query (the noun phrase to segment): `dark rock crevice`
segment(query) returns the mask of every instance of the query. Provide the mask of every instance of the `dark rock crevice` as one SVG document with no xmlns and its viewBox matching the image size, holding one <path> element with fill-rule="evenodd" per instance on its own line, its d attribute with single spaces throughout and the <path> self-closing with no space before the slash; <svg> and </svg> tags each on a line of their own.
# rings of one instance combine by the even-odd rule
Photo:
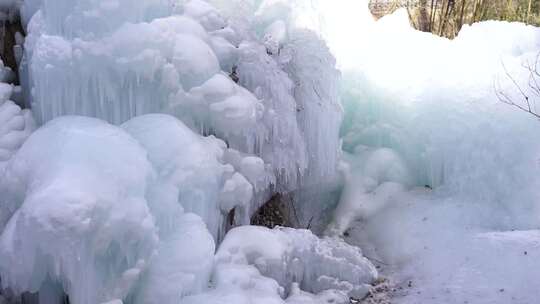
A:
<svg viewBox="0 0 540 304">
<path fill-rule="evenodd" d="M 262 226 L 267 227 L 272 229 L 277 226 L 285 227 L 298 228 L 298 217 L 296 213 L 293 200 L 289 194 L 276 194 L 271 199 L 258 209 L 256 213 L 251 218 L 251 225 Z"/>
</svg>

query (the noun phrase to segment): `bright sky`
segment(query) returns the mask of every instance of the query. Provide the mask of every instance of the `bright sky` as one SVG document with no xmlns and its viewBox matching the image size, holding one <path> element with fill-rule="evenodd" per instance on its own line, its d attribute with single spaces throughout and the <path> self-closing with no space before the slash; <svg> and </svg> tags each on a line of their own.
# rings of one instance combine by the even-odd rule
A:
<svg viewBox="0 0 540 304">
<path fill-rule="evenodd" d="M 370 33 L 369 29 L 373 27 L 374 20 L 368 8 L 368 4 L 367 0 L 312 0 L 310 1 L 316 12 L 305 9 L 298 17 L 298 21 L 299 25 L 314 29 L 321 32 L 329 45 L 341 66 L 349 67 L 353 65 L 354 59 L 360 46 L 361 41 L 366 41 L 365 37 Z"/>
</svg>

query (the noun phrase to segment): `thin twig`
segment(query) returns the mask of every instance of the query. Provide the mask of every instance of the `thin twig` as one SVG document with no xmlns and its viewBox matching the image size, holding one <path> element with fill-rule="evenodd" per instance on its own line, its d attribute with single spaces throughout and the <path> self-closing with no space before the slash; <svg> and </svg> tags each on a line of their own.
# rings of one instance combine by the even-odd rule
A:
<svg viewBox="0 0 540 304">
<path fill-rule="evenodd" d="M 500 89 L 500 86 L 499 89 L 495 83 L 494 85 L 495 93 L 500 102 L 517 108 L 534 116 L 539 119 L 540 119 L 540 114 L 537 113 L 531 110 L 530 104 L 527 100 L 528 105 L 528 109 L 516 103 L 505 93 Z"/>
</svg>

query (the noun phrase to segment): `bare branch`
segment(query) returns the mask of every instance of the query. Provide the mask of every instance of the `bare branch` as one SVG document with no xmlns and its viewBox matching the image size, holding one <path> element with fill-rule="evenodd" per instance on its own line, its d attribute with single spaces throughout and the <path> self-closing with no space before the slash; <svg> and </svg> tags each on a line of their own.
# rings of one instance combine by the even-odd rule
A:
<svg viewBox="0 0 540 304">
<path fill-rule="evenodd" d="M 500 102 L 516 108 L 522 111 L 530 114 L 539 119 L 540 119 L 540 114 L 537 113 L 531 109 L 530 104 L 527 99 L 527 101 L 528 107 L 526 108 L 519 104 L 514 102 L 501 88 L 500 90 L 500 83 L 497 81 L 494 85 L 494 90 L 496 95 Z"/>
<path fill-rule="evenodd" d="M 501 59 L 501 63 L 506 75 L 511 81 L 515 86 L 523 97 L 527 104 L 529 111 L 531 110 L 529 99 L 528 95 L 527 95 L 518 83 L 514 78 L 508 71 L 503 61 Z"/>
</svg>

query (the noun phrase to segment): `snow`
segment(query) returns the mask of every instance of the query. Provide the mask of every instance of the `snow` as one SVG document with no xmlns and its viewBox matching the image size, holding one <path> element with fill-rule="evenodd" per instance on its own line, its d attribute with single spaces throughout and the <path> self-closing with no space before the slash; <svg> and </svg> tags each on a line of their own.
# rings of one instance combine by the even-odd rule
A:
<svg viewBox="0 0 540 304">
<path fill-rule="evenodd" d="M 13 155 L 17 151 L 28 136 L 34 129 L 34 123 L 31 114 L 25 110 L 21 110 L 19 106 L 9 100 L 5 100 L 0 103 L 0 171 L 3 166 Z"/>
<path fill-rule="evenodd" d="M 0 82 L 0 109 L 0 175 L 7 162 L 18 150 L 22 145 L 26 139 L 35 128 L 35 123 L 29 110 L 23 110 L 12 100 L 16 97 L 14 93 L 20 89 L 20 88 L 4 82 L 10 81 L 12 72 L 9 68 L 5 68 L 0 60 Z"/>
<path fill-rule="evenodd" d="M 58 294 L 55 290 L 64 291 L 77 303 L 99 303 L 104 300 L 125 297 L 148 261 L 158 240 L 155 226 L 144 196 L 148 180 L 152 172 L 144 151 L 136 141 L 120 129 L 91 118 L 66 117 L 53 121 L 33 134 L 8 164 L 1 184 L 3 205 L 0 224 L 3 229 L 0 239 L 0 270 L 3 286 L 11 288 L 17 294 L 25 291 Z"/>
<path fill-rule="evenodd" d="M 283 228 L 278 228 L 271 230 L 266 228 L 245 226 L 230 231 L 220 246 L 216 256 L 217 267 L 230 264 L 244 264 L 253 265 L 264 275 L 274 279 L 288 291 L 294 281 L 305 290 L 316 293 L 330 289 L 340 290 L 351 296 L 362 298 L 367 291 L 367 285 L 373 282 L 377 277 L 377 272 L 368 260 L 363 257 L 359 249 L 352 247 L 337 239 L 319 239 L 307 230 L 299 230 Z"/>
<path fill-rule="evenodd" d="M 176 227 L 178 232 L 174 233 L 167 237 L 163 237 L 160 245 L 157 249 L 159 253 L 151 258 L 145 277 L 140 281 L 140 287 L 133 295 L 133 303 L 155 304 L 178 303 L 183 297 L 205 291 L 213 266 L 213 261 L 215 246 L 212 238 L 200 217 L 189 213 L 177 218 L 178 223 Z"/>
<path fill-rule="evenodd" d="M 149 159 L 156 171 L 157 180 L 151 190 L 150 197 L 150 207 L 158 222 L 161 233 L 175 232 L 179 215 L 183 210 L 195 213 L 202 217 L 207 224 L 209 229 L 216 238 L 221 227 L 221 213 L 219 207 L 219 195 L 225 181 L 225 167 L 219 160 L 221 151 L 214 149 L 211 144 L 198 135 L 194 133 L 181 122 L 173 117 L 161 114 L 151 114 L 137 117 L 123 124 L 122 128 L 134 138 L 145 148 Z"/>
<path fill-rule="evenodd" d="M 186 298 L 186 303 L 216 303 L 221 299 L 226 299 L 240 303 L 250 303 L 248 299 L 256 299 L 258 303 L 299 303 L 310 301 L 306 303 L 317 303 L 327 299 L 333 299 L 342 303 L 350 297 L 363 298 L 368 291 L 368 287 L 378 276 L 376 269 L 361 253 L 359 249 L 346 244 L 342 240 L 326 238 L 320 239 L 307 230 L 298 230 L 287 228 L 278 228 L 271 230 L 267 228 L 251 226 L 243 226 L 231 230 L 221 244 L 216 255 L 216 262 L 212 281 L 214 285 L 209 293 Z M 300 291 L 300 287 L 315 294 Z"/>
<path fill-rule="evenodd" d="M 221 162 L 225 153 L 230 153 L 218 139 L 198 136 L 174 117 L 161 114 L 153 114 L 135 118 L 118 127 L 94 118 L 69 116 L 53 120 L 34 132 L 12 159 L 7 164 L 0 181 L 0 189 L 3 193 L 0 217 L 3 232 L 0 236 L 0 272 L 3 288 L 9 288 L 16 294 L 39 291 L 40 297 L 50 297 L 49 303 L 53 303 L 65 292 L 74 303 L 97 303 L 117 299 L 136 299 L 137 303 L 175 303 L 183 297 L 205 290 L 213 268 L 215 241 L 219 238 L 228 210 L 235 207 L 247 209 L 253 190 L 251 184 L 229 164 Z M 244 162 L 260 164 L 262 160 L 251 157 Z"/>
<path fill-rule="evenodd" d="M 478 227 L 478 222 L 488 220 L 491 212 L 477 204 L 465 203 L 450 199 L 442 200 L 433 198 L 432 193 L 421 188 L 408 193 L 401 194 L 395 205 L 371 218 L 361 225 L 355 224 L 350 232 L 351 236 L 350 242 L 362 245 L 366 254 L 384 262 L 383 273 L 392 275 L 391 279 L 405 290 L 395 295 L 395 303 L 462 303 L 466 301 L 470 303 L 533 303 L 539 295 L 535 283 L 538 279 L 535 258 L 538 254 L 538 230 L 520 231 L 494 231 Z M 479 219 L 481 212 L 486 213 Z M 410 280 L 412 287 L 407 287 Z"/>
<path fill-rule="evenodd" d="M 354 153 L 363 146 L 391 149 L 411 173 L 398 181 L 405 185 L 431 186 L 447 194 L 485 203 L 487 209 L 492 209 L 497 204 L 505 208 L 498 218 L 502 219 L 505 212 L 520 213 L 523 208 L 535 208 L 529 202 L 534 201 L 538 179 L 534 178 L 537 167 L 538 136 L 535 131 L 536 120 L 499 102 L 494 90 L 494 83 L 499 81 L 502 89 L 514 98 L 520 100 L 511 82 L 505 78 L 501 61 L 520 83 L 528 81 L 528 71 L 522 68 L 521 63 L 536 57 L 535 47 L 540 49 L 540 32 L 531 27 L 517 24 L 508 24 L 507 32 L 516 32 L 525 39 L 513 41 L 516 47 L 508 48 L 506 44 L 496 49 L 494 40 L 485 35 L 490 24 L 479 24 L 465 29 L 465 39 L 460 35 L 453 41 L 433 37 L 410 29 L 404 30 L 401 26 L 407 19 L 399 14 L 381 19 L 374 27 L 384 29 L 374 43 L 365 43 L 362 52 L 373 54 L 380 51 L 381 56 L 371 56 L 369 60 L 362 60 L 359 56 L 358 65 L 363 69 L 356 69 L 346 75 L 343 99 L 347 113 L 342 131 L 344 136 L 344 150 Z M 401 52 L 387 57 L 386 44 L 399 43 L 400 39 L 415 39 L 423 48 L 417 51 L 415 46 L 401 45 Z M 384 165 L 392 160 L 365 159 L 365 170 L 386 170 Z M 522 214 L 510 225 L 531 226 L 533 220 Z M 503 228 L 510 228 L 495 218 L 485 225 Z M 438 60 L 433 55 L 441 53 L 445 60 Z M 372 178 L 371 172 L 361 174 Z M 510 122 L 503 126 L 500 121 Z M 403 170 L 396 166 L 397 173 Z M 484 37 L 477 40 L 473 36 Z M 391 32 L 392 25 L 397 29 Z M 516 200 L 524 203 L 515 204 Z"/>
<path fill-rule="evenodd" d="M 333 20 L 328 29 L 339 28 L 345 24 L 364 24 L 356 41 L 348 42 L 343 34 L 328 39 L 343 71 L 342 97 L 346 115 L 342 129 L 344 155 L 343 159 L 346 182 L 343 195 L 326 234 L 349 234 L 348 242 L 362 247 L 367 255 L 382 262 L 383 273 L 405 290 L 394 294 L 396 303 L 533 303 L 539 294 L 526 282 L 537 281 L 522 248 L 535 248 L 538 223 L 538 154 L 540 150 L 537 119 L 501 103 L 497 97 L 495 89 L 504 91 L 517 102 L 521 102 L 519 92 L 507 76 L 506 71 L 532 96 L 533 92 L 528 86 L 530 74 L 523 66 L 534 61 L 540 48 L 540 31 L 534 27 L 516 23 L 484 22 L 465 27 L 455 40 L 450 40 L 411 30 L 406 11 L 399 11 L 378 21 L 352 19 L 343 14 L 341 20 Z M 507 236 L 507 240 L 493 239 L 494 234 Z"/>
<path fill-rule="evenodd" d="M 284 193 L 297 190 L 306 180 L 335 175 L 339 145 L 337 135 L 342 115 L 337 90 L 339 74 L 335 69 L 335 60 L 316 34 L 288 35 L 293 26 L 285 16 L 270 14 L 265 19 L 272 18 L 265 35 L 259 32 L 259 25 L 245 28 L 236 20 L 227 21 L 216 8 L 203 1 L 193 0 L 174 3 L 157 0 L 139 1 L 136 5 L 101 0 L 96 2 L 86 1 L 76 4 L 64 2 L 53 4 L 45 1 L 29 23 L 22 68 L 23 89 L 39 125 L 62 115 L 81 115 L 99 118 L 115 124 L 120 124 L 134 117 L 151 113 L 165 113 L 174 115 L 195 131 L 204 135 L 213 135 L 225 141 L 230 148 L 258 157 L 270 166 L 275 176 L 272 183 L 263 183 L 266 188 L 254 190 L 267 193 L 254 198 L 253 212 L 274 192 Z M 295 91 L 294 81 L 300 81 L 312 74 L 315 79 L 305 79 L 304 92 Z M 314 97 L 308 86 L 312 84 L 321 87 L 317 103 L 311 101 Z M 311 51 L 312 60 L 301 60 L 302 56 L 291 55 Z M 307 122 L 314 117 L 321 118 L 324 124 Z M 266 12 L 266 4 L 261 4 L 260 13 Z M 27 10 L 31 11 L 37 4 L 29 3 Z M 324 164 L 324 170 L 318 170 L 319 164 Z M 287 49 L 281 56 L 281 49 Z"/>
<path fill-rule="evenodd" d="M 344 1 L 340 6 L 328 1 L 170 0 L 31 0 L 22 2 L 21 17 L 28 36 L 16 35 L 22 87 L 13 86 L 14 72 L 2 66 L 0 74 L 0 271 L 2 287 L 0 302 L 31 291 L 40 303 L 59 304 L 67 293 L 71 304 L 166 303 L 344 303 L 364 297 L 381 276 L 364 252 L 401 291 L 393 293 L 396 303 L 534 303 L 537 299 L 538 224 L 540 179 L 537 174 L 540 144 L 537 119 L 499 102 L 495 90 L 500 89 L 516 100 L 521 98 L 508 74 L 531 95 L 530 72 L 522 66 L 533 63 L 540 48 L 540 29 L 519 23 L 485 22 L 465 26 L 456 39 L 450 40 L 412 30 L 404 9 L 375 22 L 363 1 Z M 274 195 L 294 208 L 297 226 L 311 229 L 249 227 L 250 217 Z M 16 103 L 32 107 L 24 111 Z"/>
</svg>

